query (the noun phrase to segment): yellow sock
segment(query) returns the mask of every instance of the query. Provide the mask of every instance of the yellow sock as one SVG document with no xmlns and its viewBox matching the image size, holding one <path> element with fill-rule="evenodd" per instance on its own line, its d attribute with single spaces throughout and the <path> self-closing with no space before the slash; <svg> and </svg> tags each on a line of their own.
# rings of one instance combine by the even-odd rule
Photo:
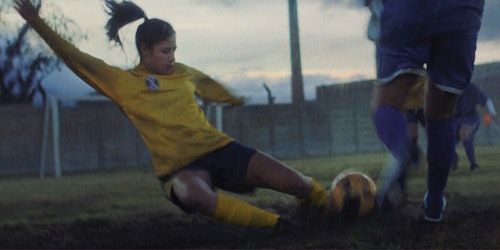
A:
<svg viewBox="0 0 500 250">
<path fill-rule="evenodd" d="M 219 221 L 227 223 L 232 224 L 243 226 L 258 227 L 274 227 L 278 221 L 279 215 L 266 211 L 250 204 L 244 201 L 227 195 L 221 194 L 217 194 L 218 200 L 217 206 L 213 218 Z"/>
<path fill-rule="evenodd" d="M 306 204 L 321 208 L 326 206 L 328 198 L 328 195 L 326 191 L 321 185 L 321 184 L 314 179 L 315 178 L 310 178 L 313 188 L 311 192 L 307 198 L 302 199 L 298 199 L 299 203 Z"/>
</svg>

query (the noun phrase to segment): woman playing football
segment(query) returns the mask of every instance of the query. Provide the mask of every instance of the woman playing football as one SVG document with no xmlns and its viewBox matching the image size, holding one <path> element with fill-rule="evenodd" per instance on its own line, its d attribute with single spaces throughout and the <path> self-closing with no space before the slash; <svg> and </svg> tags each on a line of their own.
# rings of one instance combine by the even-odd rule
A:
<svg viewBox="0 0 500 250">
<path fill-rule="evenodd" d="M 177 48 L 175 31 L 169 23 L 159 19 L 149 19 L 141 8 L 129 1 L 117 2 L 110 0 L 105 1 L 110 18 L 106 26 L 109 38 L 121 45 L 121 41 L 118 32 L 124 25 L 140 19 L 144 22 L 136 30 L 136 45 L 140 61 L 134 68 L 126 70 L 111 66 L 101 60 L 83 52 L 62 38 L 39 17 L 38 12 L 29 0 L 15 0 L 15 8 L 21 15 L 67 65 L 75 73 L 88 84 L 113 101 L 136 127 L 149 149 L 153 160 L 154 169 L 167 198 L 187 213 L 197 212 L 222 222 L 245 226 L 260 227 L 280 227 L 281 223 L 287 223 L 283 216 L 261 209 L 242 200 L 216 191 L 217 188 L 239 193 L 250 192 L 257 188 L 267 188 L 295 196 L 303 206 L 325 207 L 327 194 L 318 182 L 288 167 L 267 155 L 252 148 L 240 144 L 230 137 L 211 126 L 195 101 L 195 95 L 207 100 L 237 105 L 244 104 L 244 99 L 236 97 L 207 75 L 189 66 L 176 62 L 175 53 Z"/>
</svg>

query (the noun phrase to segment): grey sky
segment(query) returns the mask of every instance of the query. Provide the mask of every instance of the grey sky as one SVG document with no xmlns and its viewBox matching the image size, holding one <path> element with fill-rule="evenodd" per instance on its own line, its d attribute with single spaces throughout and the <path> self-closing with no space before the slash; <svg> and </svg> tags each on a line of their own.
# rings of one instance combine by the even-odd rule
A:
<svg viewBox="0 0 500 250">
<path fill-rule="evenodd" d="M 266 100 L 261 81 L 265 81 L 276 94 L 279 100 L 285 101 L 290 92 L 289 86 L 290 62 L 288 23 L 288 0 L 134 0 L 149 16 L 163 19 L 171 23 L 177 31 L 178 47 L 176 55 L 178 61 L 197 68 L 226 83 L 237 92 L 242 90 L 241 94 L 254 96 L 258 100 Z M 298 10 L 303 74 L 310 76 L 304 79 L 307 97 L 313 98 L 315 86 L 347 81 L 354 79 L 374 77 L 373 45 L 366 37 L 366 27 L 370 12 L 361 6 L 361 0 L 298 0 Z M 113 47 L 106 39 L 104 28 L 107 18 L 102 8 L 102 0 L 53 0 L 60 8 L 62 13 L 75 21 L 82 31 L 88 34 L 89 40 L 76 43 L 79 48 L 113 65 L 132 67 L 138 62 L 134 42 L 134 34 L 137 23 L 125 27 L 121 32 L 125 46 L 125 52 Z M 482 63 L 500 60 L 500 48 L 497 44 L 500 37 L 498 30 L 500 22 L 500 0 L 487 0 L 483 26 L 480 35 L 477 54 L 477 63 Z M 42 14 L 49 14 L 52 9 L 42 9 Z M 57 76 L 47 81 L 56 81 L 63 76 Z"/>
<path fill-rule="evenodd" d="M 500 1 L 496 0 L 486 0 L 485 5 L 485 9 L 483 15 L 483 21 L 482 26 L 480 32 L 480 40 L 490 41 L 493 40 L 500 40 Z"/>
</svg>

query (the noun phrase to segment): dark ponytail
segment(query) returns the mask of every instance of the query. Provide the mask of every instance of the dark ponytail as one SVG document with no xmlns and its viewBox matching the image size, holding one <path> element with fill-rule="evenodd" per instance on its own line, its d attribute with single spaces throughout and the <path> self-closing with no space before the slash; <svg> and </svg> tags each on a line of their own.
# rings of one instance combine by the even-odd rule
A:
<svg viewBox="0 0 500 250">
<path fill-rule="evenodd" d="M 105 27 L 107 31 L 107 35 L 110 41 L 114 41 L 121 46 L 122 46 L 121 40 L 119 36 L 118 31 L 124 26 L 141 18 L 145 19 L 144 23 L 138 26 L 135 37 L 136 46 L 140 56 L 142 56 L 140 49 L 141 44 L 151 47 L 175 34 L 175 31 L 169 23 L 159 19 L 154 18 L 152 19 L 148 19 L 144 11 L 138 6 L 132 2 L 126 0 L 118 3 L 114 0 L 104 0 L 107 8 L 106 12 L 110 17 Z"/>
<path fill-rule="evenodd" d="M 120 45 L 122 45 L 121 40 L 118 33 L 120 29 L 124 26 L 141 18 L 147 19 L 145 12 L 137 5 L 130 1 L 123 1 L 119 3 L 113 0 L 105 0 L 105 4 L 107 8 L 106 12 L 110 17 L 105 27 L 107 31 L 107 35 L 110 41 L 114 41 Z"/>
</svg>

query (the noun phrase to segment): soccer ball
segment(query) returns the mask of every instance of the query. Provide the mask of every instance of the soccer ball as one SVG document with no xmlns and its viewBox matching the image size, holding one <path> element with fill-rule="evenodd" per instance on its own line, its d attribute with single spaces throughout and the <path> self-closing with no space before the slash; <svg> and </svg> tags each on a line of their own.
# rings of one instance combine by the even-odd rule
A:
<svg viewBox="0 0 500 250">
<path fill-rule="evenodd" d="M 332 181 L 331 187 L 331 191 L 328 204 L 328 210 L 331 216 L 347 219 L 354 219 L 365 216 L 374 210 L 376 205 L 376 186 L 372 179 L 364 174 L 350 169 L 342 172 Z"/>
</svg>

